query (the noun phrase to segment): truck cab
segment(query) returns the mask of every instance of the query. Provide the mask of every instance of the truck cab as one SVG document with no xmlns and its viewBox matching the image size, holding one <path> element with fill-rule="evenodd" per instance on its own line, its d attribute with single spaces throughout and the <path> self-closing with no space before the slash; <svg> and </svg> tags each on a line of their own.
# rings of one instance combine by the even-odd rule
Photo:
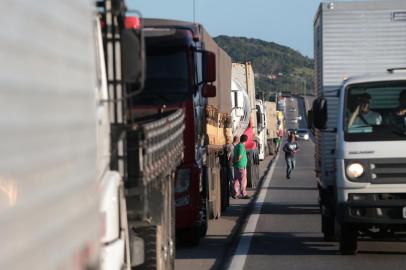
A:
<svg viewBox="0 0 406 270">
<path fill-rule="evenodd" d="M 346 79 L 336 93 L 338 115 L 336 135 L 335 166 L 335 181 L 331 183 L 335 196 L 335 215 L 342 251 L 350 253 L 357 249 L 357 237 L 361 235 L 376 236 L 383 234 L 395 237 L 397 233 L 406 231 L 406 159 L 406 153 L 400 149 L 406 149 L 406 81 L 404 72 L 389 71 L 383 74 L 372 74 L 354 77 Z M 319 129 L 329 121 L 328 110 L 313 111 L 321 116 L 317 122 Z M 323 103 L 327 106 L 335 106 L 334 99 L 320 99 L 316 102 Z M 324 106 L 315 106 L 319 108 Z"/>
<path fill-rule="evenodd" d="M 315 77 L 314 81 L 318 96 L 309 115 L 315 129 L 315 170 L 318 183 L 322 231 L 326 240 L 333 240 L 339 238 L 341 254 L 357 254 L 357 237 L 377 237 L 400 230 L 404 230 L 403 203 L 403 195 L 406 191 L 405 181 L 404 138 L 404 117 L 397 111 L 402 111 L 405 74 L 401 67 L 406 67 L 406 35 L 402 34 L 406 31 L 405 11 L 406 3 L 402 1 L 389 1 L 382 1 L 321 3 L 314 19 Z"/>
<path fill-rule="evenodd" d="M 143 19 L 147 65 L 144 91 L 132 101 L 133 111 L 136 118 L 141 119 L 149 114 L 162 113 L 176 109 L 183 109 L 185 116 L 185 129 L 183 133 L 184 146 L 183 155 L 183 162 L 177 170 L 174 187 L 176 210 L 176 224 L 177 236 L 180 241 L 192 245 L 196 245 L 207 230 L 207 207 L 206 202 L 208 194 L 207 186 L 208 140 L 205 134 L 207 98 L 216 96 L 216 88 L 210 83 L 216 80 L 215 54 L 205 50 L 201 35 L 200 25 L 186 22 L 158 19 Z"/>
</svg>

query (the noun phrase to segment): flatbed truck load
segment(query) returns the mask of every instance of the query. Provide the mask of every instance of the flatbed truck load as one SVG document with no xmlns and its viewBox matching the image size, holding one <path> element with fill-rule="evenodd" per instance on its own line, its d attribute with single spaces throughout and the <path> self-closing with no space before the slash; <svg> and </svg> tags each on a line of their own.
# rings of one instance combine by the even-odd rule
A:
<svg viewBox="0 0 406 270">
<path fill-rule="evenodd" d="M 276 155 L 278 148 L 277 142 L 278 136 L 278 119 L 276 107 L 276 102 L 265 101 L 265 106 L 266 118 L 267 124 L 266 129 L 268 150 L 270 155 Z"/>
<path fill-rule="evenodd" d="M 229 206 L 230 190 L 228 171 L 227 149 L 227 144 L 231 142 L 232 138 L 231 117 L 231 69 L 231 57 L 221 48 L 217 44 L 205 29 L 201 27 L 201 36 L 206 50 L 214 53 L 216 57 L 216 80 L 212 83 L 216 88 L 216 96 L 207 99 L 206 114 L 206 131 L 209 143 L 207 147 L 208 150 L 207 155 L 208 168 L 216 168 L 208 175 L 209 203 L 209 217 L 214 218 L 219 218 L 222 212 Z M 215 183 L 216 187 L 211 183 Z"/>
<path fill-rule="evenodd" d="M 314 20 L 315 54 L 315 79 L 318 97 L 313 103 L 310 117 L 315 128 L 315 167 L 319 191 L 322 229 L 325 239 L 330 240 L 338 239 L 341 254 L 356 254 L 358 247 L 356 241 L 360 238 L 396 237 L 406 231 L 406 152 L 401 149 L 406 149 L 405 116 L 402 110 L 406 105 L 406 74 L 398 67 L 406 67 L 406 3 L 402 1 L 369 1 L 367 2 L 334 2 L 321 4 Z"/>
</svg>

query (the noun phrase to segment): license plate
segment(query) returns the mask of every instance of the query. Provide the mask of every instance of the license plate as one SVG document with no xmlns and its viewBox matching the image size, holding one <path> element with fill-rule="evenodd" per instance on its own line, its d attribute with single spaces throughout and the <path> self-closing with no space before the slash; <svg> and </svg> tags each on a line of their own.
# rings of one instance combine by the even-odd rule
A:
<svg viewBox="0 0 406 270">
<path fill-rule="evenodd" d="M 403 207 L 402 214 L 404 219 L 406 219 L 406 207 Z"/>
</svg>

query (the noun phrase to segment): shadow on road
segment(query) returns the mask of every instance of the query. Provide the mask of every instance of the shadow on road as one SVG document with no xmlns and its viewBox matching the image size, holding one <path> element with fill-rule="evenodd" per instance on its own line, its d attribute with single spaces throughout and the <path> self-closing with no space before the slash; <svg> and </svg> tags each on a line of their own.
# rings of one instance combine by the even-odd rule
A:
<svg viewBox="0 0 406 270">
<path fill-rule="evenodd" d="M 299 232 L 295 233 L 273 232 L 264 232 L 262 233 L 256 233 L 253 240 L 254 240 L 256 244 L 252 246 L 249 252 L 249 255 L 334 255 L 338 254 L 337 249 L 337 244 L 333 242 L 325 242 L 321 237 L 317 236 L 313 233 L 301 233 Z M 241 236 L 243 238 L 249 236 Z M 244 254 L 236 254 L 240 256 Z"/>
<path fill-rule="evenodd" d="M 289 191 L 295 190 L 306 191 L 312 191 L 312 190 L 316 191 L 318 189 L 315 187 L 301 187 L 296 186 L 292 187 L 269 187 L 264 189 L 267 189 L 272 190 Z"/>
<path fill-rule="evenodd" d="M 261 210 L 261 214 L 268 214 L 289 215 L 319 215 L 320 213 L 318 204 L 293 204 L 291 203 L 287 204 L 283 204 L 277 203 L 279 204 L 271 203 L 264 203 L 262 208 Z"/>
</svg>

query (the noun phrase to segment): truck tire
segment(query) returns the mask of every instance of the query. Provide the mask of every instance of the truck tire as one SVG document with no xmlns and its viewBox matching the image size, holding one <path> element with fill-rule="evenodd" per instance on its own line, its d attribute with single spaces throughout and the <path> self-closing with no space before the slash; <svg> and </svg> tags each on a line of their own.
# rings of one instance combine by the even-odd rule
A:
<svg viewBox="0 0 406 270">
<path fill-rule="evenodd" d="M 200 237 L 205 237 L 207 233 L 208 228 L 209 210 L 209 200 L 208 189 L 209 191 L 208 183 L 207 168 L 203 166 L 202 171 L 202 185 L 203 187 L 201 196 L 202 204 L 202 210 L 201 208 L 202 214 L 202 221 L 204 222 L 201 227 Z"/>
<path fill-rule="evenodd" d="M 202 210 L 202 223 L 200 227 L 200 237 L 202 238 L 206 236 L 207 235 L 208 225 L 207 205 L 207 200 L 205 203 L 205 207 Z"/>
<path fill-rule="evenodd" d="M 137 228 L 136 230 L 137 234 L 141 236 L 143 238 L 144 242 L 144 256 L 145 260 L 143 264 L 132 268 L 134 270 L 153 270 L 158 269 L 157 266 L 158 250 L 157 246 L 157 242 L 159 242 L 157 230 L 157 226 L 148 226 L 146 227 Z"/>
<path fill-rule="evenodd" d="M 325 241 L 335 241 L 335 225 L 334 218 L 329 217 L 324 215 L 321 215 L 321 225 L 323 236 Z"/>
<path fill-rule="evenodd" d="M 341 227 L 340 231 L 339 246 L 340 253 L 343 255 L 355 255 L 357 252 L 357 230 L 349 225 L 347 224 L 342 224 Z"/>
<path fill-rule="evenodd" d="M 228 168 L 226 167 L 221 167 L 220 169 L 220 173 L 221 179 L 220 177 L 221 185 L 221 211 L 223 212 L 229 207 L 230 189 L 229 181 Z"/>
<path fill-rule="evenodd" d="M 166 179 L 162 182 L 166 183 L 162 187 L 162 191 L 164 195 L 164 204 L 162 208 L 163 212 L 161 215 L 161 221 L 159 225 L 136 228 L 135 231 L 144 241 L 144 257 L 145 261 L 143 264 L 131 269 L 142 270 L 174 270 L 175 254 L 175 249 L 174 245 L 175 237 L 175 203 L 173 190 L 174 182 L 174 177 L 170 175 L 163 177 Z"/>
<path fill-rule="evenodd" d="M 178 231 L 177 234 L 177 238 L 180 245 L 185 246 L 191 247 L 196 246 L 199 244 L 201 237 L 202 230 L 201 226 L 196 226 L 187 229 L 183 229 Z"/>
<path fill-rule="evenodd" d="M 273 141 L 273 140 L 269 142 L 269 146 L 270 150 L 269 151 L 269 155 L 275 156 L 276 152 L 276 147 Z"/>
<path fill-rule="evenodd" d="M 211 219 L 216 219 L 220 218 L 221 214 L 221 182 L 219 169 L 216 167 L 212 168 L 208 167 L 208 188 L 209 186 L 208 193 L 208 198 L 209 202 L 208 205 L 208 217 Z"/>
</svg>

